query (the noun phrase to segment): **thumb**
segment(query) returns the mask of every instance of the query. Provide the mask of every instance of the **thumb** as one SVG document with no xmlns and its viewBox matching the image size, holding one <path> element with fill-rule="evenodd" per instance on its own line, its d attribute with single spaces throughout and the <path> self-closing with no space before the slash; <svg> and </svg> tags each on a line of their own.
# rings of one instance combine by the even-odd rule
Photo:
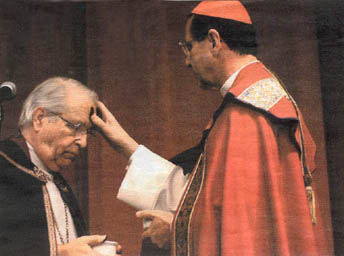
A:
<svg viewBox="0 0 344 256">
<path fill-rule="evenodd" d="M 90 246 L 96 246 L 101 244 L 107 239 L 107 235 L 94 235 L 90 236 L 83 236 L 77 239 L 80 241 L 89 245 Z"/>
<path fill-rule="evenodd" d="M 149 219 L 154 220 L 152 219 L 158 218 L 164 221 L 164 222 L 171 223 L 173 219 L 173 213 L 167 211 L 157 210 L 142 210 L 144 211 L 139 211 L 135 214 L 138 218 Z"/>
<path fill-rule="evenodd" d="M 157 214 L 155 210 L 144 210 L 136 212 L 136 216 L 137 218 L 152 219 L 157 216 Z"/>
</svg>

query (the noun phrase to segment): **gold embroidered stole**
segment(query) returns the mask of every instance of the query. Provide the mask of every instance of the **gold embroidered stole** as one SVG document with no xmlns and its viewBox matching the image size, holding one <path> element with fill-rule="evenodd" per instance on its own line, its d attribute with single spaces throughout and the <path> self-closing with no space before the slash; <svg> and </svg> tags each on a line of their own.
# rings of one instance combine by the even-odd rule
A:
<svg viewBox="0 0 344 256">
<path fill-rule="evenodd" d="M 303 178 L 304 176 L 306 194 L 313 224 L 316 224 L 315 205 L 314 194 L 311 185 L 312 179 L 311 174 L 307 166 L 305 151 L 303 131 L 302 122 L 300 112 L 298 107 L 293 99 L 281 82 L 272 74 L 273 77 L 260 80 L 250 86 L 236 98 L 241 101 L 267 111 L 280 101 L 284 97 L 288 98 L 294 106 L 298 120 L 301 143 L 300 148 L 300 156 Z M 177 256 L 190 256 L 190 248 L 191 244 L 190 237 L 190 225 L 194 208 L 203 185 L 205 173 L 205 153 L 202 152 L 193 171 L 187 188 L 180 203 L 173 223 L 172 248 L 172 255 Z M 222 112 L 222 108 L 220 106 L 219 112 L 215 118 L 213 118 L 213 124 L 214 124 L 218 115 Z"/>
<path fill-rule="evenodd" d="M 265 68 L 273 77 L 260 80 L 250 86 L 239 95 L 238 99 L 244 102 L 266 111 L 268 111 L 275 105 L 284 97 L 289 99 L 295 110 L 299 127 L 300 145 L 300 157 L 302 173 L 304 181 L 306 194 L 311 217 L 313 224 L 316 224 L 315 195 L 312 186 L 312 176 L 307 164 L 306 157 L 303 126 L 301 118 L 301 113 L 295 101 L 289 93 L 285 86 L 279 78 L 273 73 L 269 69 Z"/>
<path fill-rule="evenodd" d="M 184 194 L 177 212 L 173 225 L 174 225 L 173 240 L 172 247 L 173 245 L 172 251 L 173 255 L 183 256 L 190 255 L 190 225 L 194 208 L 203 185 L 205 164 L 205 157 L 202 152 L 196 164 L 187 188 Z"/>
<path fill-rule="evenodd" d="M 42 189 L 45 207 L 46 218 L 47 222 L 48 231 L 50 247 L 50 256 L 57 256 L 57 243 L 56 236 L 55 227 L 53 219 L 53 213 L 52 206 L 46 185 L 47 180 L 48 182 L 47 176 L 43 171 L 36 167 L 32 170 L 25 167 L 15 161 L 2 151 L 0 151 L 0 155 L 3 157 L 10 163 L 18 169 L 30 175 L 43 182 Z"/>
</svg>

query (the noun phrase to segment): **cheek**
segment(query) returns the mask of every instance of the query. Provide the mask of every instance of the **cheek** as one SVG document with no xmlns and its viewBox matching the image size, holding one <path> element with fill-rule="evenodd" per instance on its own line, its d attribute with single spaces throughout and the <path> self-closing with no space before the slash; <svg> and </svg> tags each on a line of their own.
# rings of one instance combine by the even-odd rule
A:
<svg viewBox="0 0 344 256">
<path fill-rule="evenodd" d="M 73 154 L 76 152 L 75 150 L 77 147 L 78 146 L 74 146 L 74 140 L 72 139 L 63 139 L 65 140 L 60 140 L 57 145 L 56 143 L 54 155 L 56 156 L 54 157 L 57 164 L 62 167 L 63 166 L 67 166 L 76 159 L 77 154 Z M 74 153 L 70 153 L 73 152 L 75 152 Z"/>
<path fill-rule="evenodd" d="M 73 147 L 74 143 L 74 139 L 72 138 L 65 138 L 63 139 L 55 140 L 55 149 L 56 155 L 62 155 L 67 151 L 71 151 L 71 150 Z"/>
<path fill-rule="evenodd" d="M 209 61 L 208 60 L 208 56 L 207 56 L 203 54 L 195 54 L 195 55 L 191 57 L 191 64 L 193 69 L 196 73 L 203 74 L 206 70 L 206 65 Z"/>
</svg>

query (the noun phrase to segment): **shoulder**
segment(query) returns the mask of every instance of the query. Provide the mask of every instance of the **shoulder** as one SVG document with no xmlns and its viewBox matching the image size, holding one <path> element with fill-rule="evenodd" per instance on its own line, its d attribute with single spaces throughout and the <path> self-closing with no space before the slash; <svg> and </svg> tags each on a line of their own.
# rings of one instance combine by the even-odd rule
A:
<svg viewBox="0 0 344 256">
<path fill-rule="evenodd" d="M 272 115 L 268 112 L 251 105 L 241 102 L 243 101 L 235 100 L 232 104 L 228 104 L 224 109 L 223 113 L 219 117 L 214 126 L 214 129 L 220 129 L 225 131 L 231 134 L 244 134 L 248 135 L 248 134 L 252 137 L 254 133 L 261 133 L 263 127 L 265 131 L 267 127 L 270 130 L 275 128 L 273 127 L 278 127 L 281 120 Z"/>
<path fill-rule="evenodd" d="M 247 90 L 237 97 L 230 93 L 228 93 L 224 99 L 227 103 L 218 120 L 221 120 L 230 123 L 232 127 L 237 125 L 241 126 L 262 123 L 286 126 L 294 125 L 297 120 L 295 109 L 291 101 L 286 96 L 283 91 L 281 91 L 277 88 L 269 90 L 264 91 L 264 88 L 273 87 L 276 81 L 258 81 L 256 85 L 254 85 Z"/>
<path fill-rule="evenodd" d="M 5 162 L 9 161 L 5 159 L 4 155 L 8 156 L 10 158 L 21 165 L 22 165 L 27 168 L 33 168 L 33 165 L 29 158 L 28 154 L 24 151 L 23 146 L 19 144 L 25 144 L 25 142 L 23 139 L 23 143 L 19 143 L 16 141 L 11 139 L 8 139 L 0 141 L 0 150 L 3 154 L 0 155 L 0 159 Z"/>
<path fill-rule="evenodd" d="M 293 119 L 281 119 L 264 110 L 235 99 L 234 101 L 226 105 L 226 106 L 216 121 L 212 130 L 209 136 L 209 143 L 224 143 L 224 148 L 230 145 L 238 147 L 234 145 L 241 145 L 248 150 L 254 145 L 258 145 L 260 143 L 269 143 L 275 140 L 275 138 L 283 134 L 287 136 L 295 125 L 297 124 L 297 120 Z"/>
<path fill-rule="evenodd" d="M 270 70 L 265 67 L 263 63 L 257 62 L 246 67 L 240 72 L 233 86 L 228 92 L 235 96 L 235 99 L 258 111 L 263 111 L 280 119 L 297 119 L 296 112 L 294 106 L 293 100 L 283 84 Z"/>
<path fill-rule="evenodd" d="M 271 77 L 263 79 L 257 81 L 241 93 L 237 98 L 241 101 L 254 106 L 263 110 L 268 111 L 275 105 L 284 97 L 288 97 L 285 91 L 277 80 Z"/>
<path fill-rule="evenodd" d="M 0 214 L 0 248 L 1 254 L 13 255 L 13 241 L 16 241 L 16 252 L 26 255 L 49 255 L 49 246 L 47 230 L 42 186 L 42 182 L 21 170 L 7 160 L 4 156 L 0 155 L 0 203 L 1 207 Z M 6 153 L 6 155 L 13 156 L 23 165 L 30 161 L 18 144 L 11 140 L 0 141 L 0 151 Z"/>
<path fill-rule="evenodd" d="M 257 81 L 240 94 L 237 98 L 240 101 L 260 110 L 262 110 L 280 119 L 297 119 L 295 108 L 292 101 L 291 97 L 286 90 L 276 78 L 272 77 L 263 79 Z"/>
<path fill-rule="evenodd" d="M 9 186 L 14 185 L 21 189 L 26 190 L 23 188 L 40 188 L 42 183 L 41 181 L 29 174 L 24 171 L 21 168 L 27 168 L 25 169 L 32 170 L 34 166 L 26 154 L 19 145 L 12 140 L 11 139 L 0 141 L 0 185 L 5 187 Z M 17 167 L 20 166 L 20 168 Z"/>
</svg>

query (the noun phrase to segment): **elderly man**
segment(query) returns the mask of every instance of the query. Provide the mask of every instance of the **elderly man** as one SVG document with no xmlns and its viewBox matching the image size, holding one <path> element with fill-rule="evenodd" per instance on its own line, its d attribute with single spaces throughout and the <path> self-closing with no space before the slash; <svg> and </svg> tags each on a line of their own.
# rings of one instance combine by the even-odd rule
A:
<svg viewBox="0 0 344 256">
<path fill-rule="evenodd" d="M 153 220 L 143 234 L 161 247 L 172 247 L 172 255 L 331 255 L 331 245 L 326 236 L 331 231 L 331 227 L 325 227 L 322 214 L 328 215 L 318 207 L 328 203 L 315 196 L 321 188 L 317 183 L 317 179 L 312 180 L 314 161 L 315 145 L 303 121 L 302 115 L 292 98 L 280 82 L 256 57 L 256 44 L 255 31 L 248 13 L 244 6 L 238 1 L 202 1 L 193 11 L 186 24 L 185 40 L 179 42 L 186 56 L 186 65 L 192 68 L 203 88 L 217 89 L 222 93 L 224 100 L 207 127 L 198 146 L 179 155 L 170 161 L 163 159 L 137 143 L 125 132 L 102 104 L 98 105 L 104 113 L 104 121 L 93 115 L 93 122 L 104 130 L 108 136 L 129 159 L 128 171 L 120 189 L 118 197 L 137 208 L 148 210 L 137 213 L 139 217 Z"/>
<path fill-rule="evenodd" d="M 107 236 L 86 236 L 87 230 L 76 201 L 70 188 L 59 173 L 60 170 L 69 165 L 87 145 L 87 135 L 91 127 L 90 112 L 96 105 L 97 95 L 79 82 L 68 78 L 57 77 L 46 80 L 33 90 L 24 103 L 19 122 L 21 136 L 0 142 L 0 255 L 45 255 L 73 256 L 82 255 L 98 255 L 91 247 L 101 244 Z"/>
</svg>

